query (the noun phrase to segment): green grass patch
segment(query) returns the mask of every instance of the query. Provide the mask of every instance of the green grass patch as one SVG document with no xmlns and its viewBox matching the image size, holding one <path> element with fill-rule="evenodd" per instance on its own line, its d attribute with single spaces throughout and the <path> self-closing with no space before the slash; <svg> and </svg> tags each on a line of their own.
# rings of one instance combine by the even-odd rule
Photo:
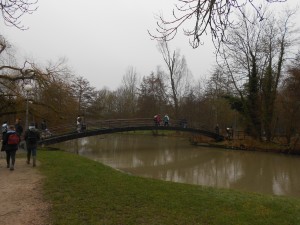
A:
<svg viewBox="0 0 300 225">
<path fill-rule="evenodd" d="M 160 224 L 167 225 L 186 224 L 231 225 L 239 224 L 246 225 L 285 225 L 300 224 L 300 200 L 288 198 L 271 196 L 198 186 L 168 182 L 132 176 L 115 170 L 102 164 L 74 154 L 58 151 L 39 151 L 38 157 L 42 165 L 38 167 L 45 176 L 44 190 L 46 198 L 52 205 L 51 214 L 51 221 L 53 225 L 98 224 L 114 225 L 119 224 Z"/>
</svg>

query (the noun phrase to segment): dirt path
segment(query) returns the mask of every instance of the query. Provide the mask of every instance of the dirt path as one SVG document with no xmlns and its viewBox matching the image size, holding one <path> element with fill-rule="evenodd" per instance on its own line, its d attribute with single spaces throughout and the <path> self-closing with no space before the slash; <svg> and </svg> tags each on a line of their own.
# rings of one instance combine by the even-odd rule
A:
<svg viewBox="0 0 300 225">
<path fill-rule="evenodd" d="M 48 220 L 49 204 L 44 201 L 41 191 L 42 180 L 43 178 L 37 169 L 31 166 L 26 164 L 25 159 L 21 158 L 17 158 L 16 161 L 15 170 L 11 171 L 6 168 L 5 154 L 1 151 L 0 156 L 0 225 L 45 225 L 49 224 Z M 39 166 L 38 162 L 37 166 Z"/>
</svg>

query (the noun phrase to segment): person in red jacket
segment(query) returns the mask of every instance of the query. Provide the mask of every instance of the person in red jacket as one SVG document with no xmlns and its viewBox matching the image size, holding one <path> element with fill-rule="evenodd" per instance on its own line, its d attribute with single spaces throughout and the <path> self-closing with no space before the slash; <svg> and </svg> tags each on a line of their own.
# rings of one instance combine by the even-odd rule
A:
<svg viewBox="0 0 300 225">
<path fill-rule="evenodd" d="M 8 130 L 4 136 L 3 141 L 4 151 L 5 149 L 6 154 L 7 168 L 10 168 L 11 171 L 14 170 L 15 161 L 16 153 L 17 149 L 18 151 L 18 145 L 20 141 L 20 138 L 18 134 L 16 133 L 14 125 L 10 125 L 8 128 Z"/>
</svg>

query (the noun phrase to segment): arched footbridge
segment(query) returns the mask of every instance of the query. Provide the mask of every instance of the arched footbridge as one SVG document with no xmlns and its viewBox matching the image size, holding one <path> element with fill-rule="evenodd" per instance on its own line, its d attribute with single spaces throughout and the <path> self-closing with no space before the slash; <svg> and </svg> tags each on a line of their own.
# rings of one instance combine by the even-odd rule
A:
<svg viewBox="0 0 300 225">
<path fill-rule="evenodd" d="M 174 121 L 170 120 L 169 126 L 165 126 L 162 124 L 158 126 L 154 124 L 153 119 L 149 118 L 139 118 L 137 119 L 123 119 L 105 120 L 89 122 L 83 123 L 82 130 L 78 130 L 75 124 L 71 126 L 64 126 L 49 128 L 49 132 L 42 132 L 42 138 L 39 143 L 45 145 L 53 144 L 66 141 L 85 137 L 98 135 L 114 133 L 131 131 L 144 130 L 151 130 L 155 132 L 159 130 L 171 130 L 175 131 L 188 132 L 201 135 L 220 141 L 224 140 L 224 136 L 218 134 L 208 130 L 204 129 L 198 128 L 187 123 L 182 123 L 182 121 Z"/>
</svg>

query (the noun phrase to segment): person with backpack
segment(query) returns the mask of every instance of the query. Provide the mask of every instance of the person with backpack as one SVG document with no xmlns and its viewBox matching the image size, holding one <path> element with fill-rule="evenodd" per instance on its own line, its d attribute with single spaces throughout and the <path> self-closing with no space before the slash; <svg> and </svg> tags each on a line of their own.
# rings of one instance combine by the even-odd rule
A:
<svg viewBox="0 0 300 225">
<path fill-rule="evenodd" d="M 33 163 L 33 167 L 37 166 L 36 165 L 36 164 L 37 146 L 40 139 L 40 134 L 38 130 L 36 129 L 34 124 L 30 124 L 29 128 L 25 131 L 25 134 L 24 138 L 26 142 L 27 154 L 27 164 L 30 164 L 31 155 L 32 157 Z"/>
<path fill-rule="evenodd" d="M 10 125 L 9 127 L 8 125 L 8 129 L 5 135 L 4 134 L 3 143 L 4 149 L 6 153 L 7 168 L 10 168 L 11 171 L 14 170 L 15 161 L 16 153 L 17 149 L 18 151 L 18 147 L 20 140 L 20 138 L 18 134 L 16 133 L 14 125 Z"/>
</svg>

